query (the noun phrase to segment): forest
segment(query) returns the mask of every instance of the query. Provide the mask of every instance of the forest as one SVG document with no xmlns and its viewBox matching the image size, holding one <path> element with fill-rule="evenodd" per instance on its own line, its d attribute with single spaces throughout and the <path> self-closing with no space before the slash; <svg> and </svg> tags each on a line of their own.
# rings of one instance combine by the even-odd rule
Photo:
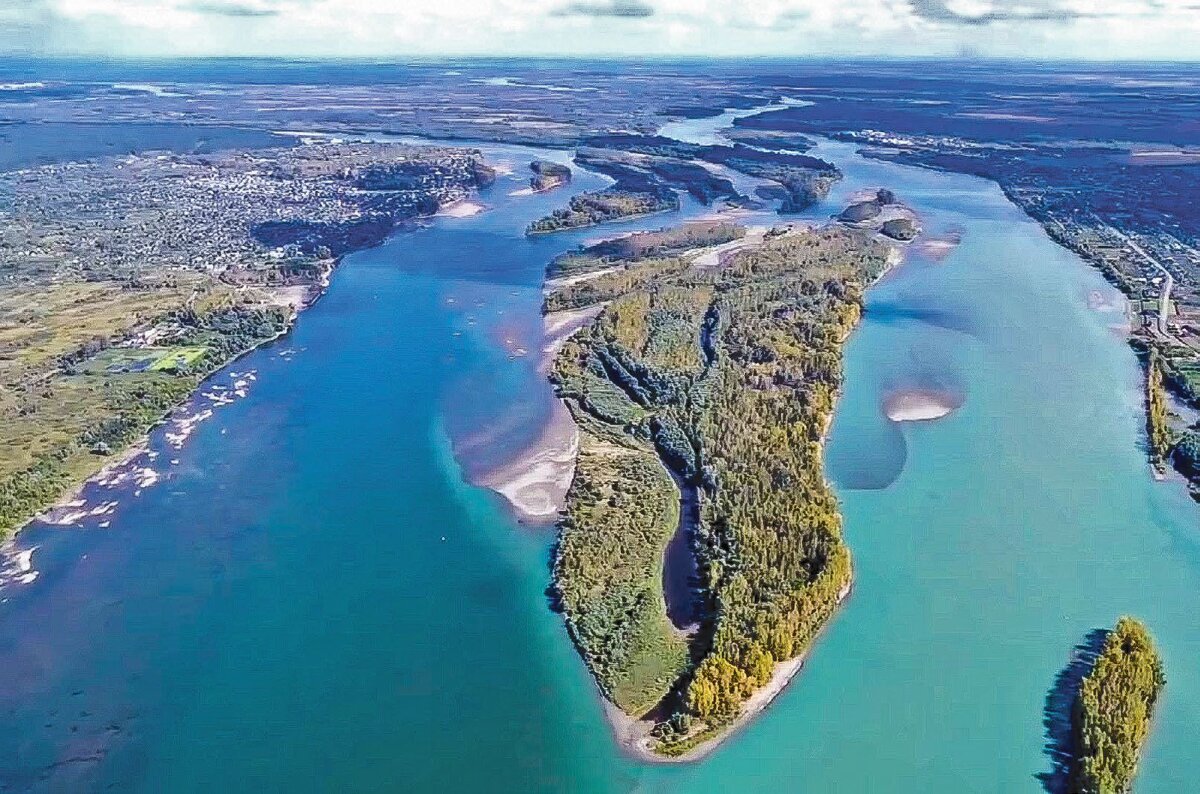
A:
<svg viewBox="0 0 1200 794">
<path fill-rule="evenodd" d="M 746 233 L 745 226 L 721 221 L 699 221 L 652 231 L 634 233 L 567 252 L 553 259 L 547 269 L 547 277 L 552 278 L 576 275 L 654 257 L 660 257 L 683 253 L 691 249 L 713 246 L 742 238 Z"/>
<path fill-rule="evenodd" d="M 1136 772 L 1139 753 L 1149 733 L 1152 715 L 1165 681 L 1163 665 L 1145 626 L 1133 618 L 1122 616 L 1107 637 L 1093 669 L 1082 681 L 1072 716 L 1075 764 L 1071 782 L 1071 794 L 1121 794 L 1129 790 Z"/>
<path fill-rule="evenodd" d="M 566 208 L 557 209 L 550 214 L 529 224 L 526 233 L 531 235 L 547 233 L 595 225 L 611 221 L 679 209 L 679 197 L 668 189 L 628 189 L 615 186 L 600 191 L 582 192 L 571 197 Z"/>
<path fill-rule="evenodd" d="M 571 490 L 553 572 L 569 630 L 604 692 L 632 716 L 654 715 L 656 751 L 668 755 L 684 753 L 736 719 L 746 698 L 770 681 L 778 665 L 803 653 L 849 591 L 852 578 L 850 553 L 843 540 L 838 505 L 823 476 L 822 442 L 842 380 L 841 345 L 860 317 L 863 291 L 886 267 L 889 248 L 861 231 L 834 227 L 772 235 L 760 246 L 739 252 L 720 268 L 694 268 L 686 257 L 660 255 L 658 246 L 629 246 L 634 257 L 548 295 L 547 311 L 606 303 L 600 315 L 562 348 L 551 377 L 582 429 L 585 447 L 622 451 L 581 455 L 581 473 Z M 700 572 L 705 614 L 696 633 L 684 636 L 667 623 L 662 587 L 661 558 L 678 512 L 679 493 L 667 471 L 700 493 L 700 520 L 690 541 Z M 638 496 L 636 511 L 615 508 L 648 489 L 655 497 Z M 678 648 L 686 641 L 688 654 L 681 664 Z M 620 578 L 608 573 L 615 558 Z M 668 515 L 664 492 L 676 508 Z"/>
</svg>

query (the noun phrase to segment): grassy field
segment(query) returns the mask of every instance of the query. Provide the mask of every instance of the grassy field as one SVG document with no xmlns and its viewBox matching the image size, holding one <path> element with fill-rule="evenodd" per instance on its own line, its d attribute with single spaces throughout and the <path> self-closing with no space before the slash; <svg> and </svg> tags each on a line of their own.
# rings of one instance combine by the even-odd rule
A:
<svg viewBox="0 0 1200 794">
<path fill-rule="evenodd" d="M 663 559 L 662 552 L 678 524 L 679 492 L 648 446 L 614 444 L 589 434 L 583 436 L 577 469 L 570 493 L 570 509 L 564 521 L 556 565 L 569 573 L 561 591 L 570 629 L 600 685 L 613 702 L 629 714 L 642 715 L 661 700 L 687 667 L 687 644 L 668 622 L 661 586 Z"/>
<path fill-rule="evenodd" d="M 202 375 L 235 353 L 257 343 L 286 324 L 285 311 L 269 307 L 261 290 L 238 290 L 201 274 L 184 272 L 153 280 L 8 284 L 0 298 L 0 450 L 0 538 L 109 462 L 196 387 Z M 220 316 L 223 322 L 221 331 L 208 330 L 206 318 Z M 169 344 L 145 344 L 142 334 L 160 338 Z M 222 348 L 216 352 L 208 337 L 217 334 Z"/>
<path fill-rule="evenodd" d="M 205 346 L 183 346 L 171 348 L 163 352 L 161 356 L 150 365 L 149 370 L 154 371 L 178 371 L 187 369 L 196 364 L 210 349 Z"/>
</svg>

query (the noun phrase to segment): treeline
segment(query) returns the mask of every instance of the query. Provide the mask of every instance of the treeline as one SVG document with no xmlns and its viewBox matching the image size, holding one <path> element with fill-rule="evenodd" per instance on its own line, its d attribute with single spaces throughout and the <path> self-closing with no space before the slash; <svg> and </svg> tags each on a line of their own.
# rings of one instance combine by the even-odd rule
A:
<svg viewBox="0 0 1200 794">
<path fill-rule="evenodd" d="M 692 249 L 717 245 L 744 237 L 746 232 L 745 227 L 727 222 L 713 221 L 692 223 L 645 232 L 640 232 L 601 242 L 556 257 L 547 268 L 548 277 L 569 276 L 605 268 L 619 262 L 633 262 L 652 257 L 664 257 Z"/>
<path fill-rule="evenodd" d="M 628 218 L 665 211 L 677 210 L 679 206 L 679 197 L 671 190 L 634 192 L 613 188 L 600 191 L 581 193 L 570 198 L 567 208 L 555 210 L 551 214 L 533 222 L 527 227 L 526 234 L 539 234 L 589 226 L 624 218 Z"/>
<path fill-rule="evenodd" d="M 1151 459 L 1156 467 L 1162 468 L 1169 459 L 1172 442 L 1172 433 L 1170 427 L 1166 392 L 1163 383 L 1163 374 L 1158 351 L 1152 347 L 1149 353 L 1146 382 L 1147 422 L 1148 441 Z"/>
<path fill-rule="evenodd" d="M 1122 794 L 1129 790 L 1136 771 L 1140 750 L 1149 733 L 1152 714 L 1165 681 L 1162 662 L 1146 629 L 1138 620 L 1123 616 L 1108 636 L 1092 671 L 1083 679 L 1072 716 L 1075 763 L 1071 781 L 1071 794 Z"/>
<path fill-rule="evenodd" d="M 280 308 L 251 305 L 236 305 L 203 312 L 183 310 L 170 316 L 178 328 L 177 342 L 188 345 L 202 345 L 208 348 L 205 356 L 192 366 L 177 372 L 147 372 L 115 374 L 74 374 L 72 378 L 80 394 L 99 406 L 93 419 L 77 435 L 34 459 L 31 464 L 0 479 L 0 538 L 61 497 L 66 490 L 96 469 L 95 456 L 104 456 L 120 451 L 145 433 L 196 388 L 200 381 L 232 358 L 279 334 L 287 327 L 288 314 Z M 60 364 L 65 370 L 102 351 L 105 346 L 91 342 L 80 351 L 63 356 Z"/>
<path fill-rule="evenodd" d="M 653 452 L 686 483 L 700 488 L 701 518 L 693 545 L 703 580 L 706 612 L 688 672 L 675 681 L 660 710 L 666 718 L 656 731 L 661 752 L 678 754 L 735 719 L 747 697 L 770 680 L 776 665 L 802 652 L 835 610 L 851 583 L 851 556 L 842 538 L 838 505 L 822 474 L 821 443 L 842 378 L 841 344 L 860 316 L 863 288 L 884 269 L 887 250 L 864 234 L 842 228 L 773 237 L 761 247 L 738 253 L 725 267 L 698 271 L 679 259 L 650 259 L 549 295 L 548 305 L 566 308 L 600 300 L 611 301 L 594 323 L 564 348 L 553 372 L 558 391 L 573 408 L 586 435 Z M 557 587 L 570 590 L 585 568 L 603 568 L 611 549 L 584 546 L 556 566 Z M 617 533 L 643 556 L 663 554 L 663 536 L 592 527 L 601 536 Z M 595 588 L 589 597 L 567 605 L 568 621 L 582 621 L 608 598 L 604 588 Z M 585 538 L 578 513 L 570 513 L 575 538 Z M 592 512 L 591 523 L 615 520 Z M 584 658 L 599 652 L 589 646 Z"/>
</svg>

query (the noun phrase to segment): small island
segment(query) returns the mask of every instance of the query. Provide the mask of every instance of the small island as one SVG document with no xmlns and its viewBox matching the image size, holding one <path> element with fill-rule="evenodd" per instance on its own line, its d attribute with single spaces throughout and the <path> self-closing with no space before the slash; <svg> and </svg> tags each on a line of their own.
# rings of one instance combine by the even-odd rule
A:
<svg viewBox="0 0 1200 794">
<path fill-rule="evenodd" d="M 568 166 L 548 160 L 535 160 L 530 163 L 530 168 L 534 175 L 530 178 L 530 188 L 535 192 L 545 192 L 566 185 L 571 181 L 572 173 Z"/>
<path fill-rule="evenodd" d="M 890 247 L 870 234 L 844 228 L 794 229 L 753 237 L 725 223 L 648 232 L 578 252 L 555 262 L 544 307 L 550 317 L 591 308 L 590 320 L 563 344 L 550 377 L 580 430 L 579 451 L 554 562 L 554 590 L 571 636 L 603 692 L 623 747 L 644 758 L 690 760 L 700 756 L 767 705 L 798 671 L 810 646 L 851 590 L 852 570 L 837 504 L 823 473 L 822 445 L 842 378 L 841 346 L 861 315 L 863 290 L 884 272 L 891 260 Z M 707 257 L 698 244 L 743 246 L 724 257 Z"/>
<path fill-rule="evenodd" d="M 525 231 L 529 236 L 597 225 L 607 222 L 679 209 L 679 197 L 670 191 L 647 191 L 625 190 L 615 187 L 600 191 L 586 192 L 570 197 L 567 208 L 553 211 L 550 215 L 532 222 Z"/>
<path fill-rule="evenodd" d="M 915 216 L 910 209 L 902 204 L 890 189 L 880 188 L 865 198 L 861 197 L 847 206 L 836 218 L 842 223 L 857 228 L 872 229 L 886 237 L 899 242 L 910 242 L 920 234 L 921 230 Z"/>
<path fill-rule="evenodd" d="M 1072 794 L 1120 794 L 1129 791 L 1136 772 L 1140 751 L 1149 734 L 1152 716 L 1165 681 L 1162 661 L 1145 626 L 1132 617 L 1122 617 L 1108 634 L 1090 673 L 1083 678 L 1072 714 L 1073 766 L 1069 789 Z"/>
</svg>

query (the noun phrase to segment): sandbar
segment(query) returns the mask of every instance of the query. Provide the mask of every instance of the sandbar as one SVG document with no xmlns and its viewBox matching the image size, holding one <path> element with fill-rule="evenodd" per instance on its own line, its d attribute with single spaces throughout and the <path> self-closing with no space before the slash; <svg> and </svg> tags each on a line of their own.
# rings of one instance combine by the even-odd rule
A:
<svg viewBox="0 0 1200 794">
<path fill-rule="evenodd" d="M 478 203 L 465 200 L 461 200 L 442 206 L 436 214 L 436 216 L 441 217 L 464 218 L 473 216 L 485 210 L 484 205 Z"/>
<path fill-rule="evenodd" d="M 961 406 L 963 400 L 957 395 L 944 391 L 919 389 L 894 392 L 885 398 L 883 407 L 885 415 L 894 422 L 919 422 L 935 420 L 946 416 Z"/>
<path fill-rule="evenodd" d="M 554 522 L 565 505 L 566 494 L 573 479 L 579 447 L 579 431 L 569 411 L 561 401 L 554 400 L 550 418 L 537 441 L 512 461 L 482 476 L 478 483 L 502 495 L 522 523 L 545 524 Z"/>
</svg>

